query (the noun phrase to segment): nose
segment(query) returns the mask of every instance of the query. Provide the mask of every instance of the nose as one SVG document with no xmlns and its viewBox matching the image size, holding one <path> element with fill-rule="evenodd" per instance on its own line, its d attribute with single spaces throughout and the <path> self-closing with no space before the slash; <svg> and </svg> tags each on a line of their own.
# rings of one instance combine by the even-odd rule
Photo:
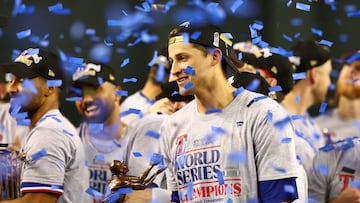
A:
<svg viewBox="0 0 360 203">
<path fill-rule="evenodd" d="M 171 69 L 170 72 L 171 76 L 175 76 L 175 77 L 179 75 L 182 71 L 182 68 L 175 62 L 174 61 L 171 65 Z"/>
</svg>

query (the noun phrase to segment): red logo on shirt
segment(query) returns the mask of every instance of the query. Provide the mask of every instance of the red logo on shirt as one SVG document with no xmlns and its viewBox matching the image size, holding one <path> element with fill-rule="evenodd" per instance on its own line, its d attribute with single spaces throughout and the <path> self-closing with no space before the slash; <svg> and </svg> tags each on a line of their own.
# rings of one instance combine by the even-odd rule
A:
<svg viewBox="0 0 360 203">
<path fill-rule="evenodd" d="M 184 153 L 185 152 L 184 148 L 184 144 L 187 139 L 187 134 L 184 134 L 177 137 L 177 155 L 180 155 Z"/>
</svg>

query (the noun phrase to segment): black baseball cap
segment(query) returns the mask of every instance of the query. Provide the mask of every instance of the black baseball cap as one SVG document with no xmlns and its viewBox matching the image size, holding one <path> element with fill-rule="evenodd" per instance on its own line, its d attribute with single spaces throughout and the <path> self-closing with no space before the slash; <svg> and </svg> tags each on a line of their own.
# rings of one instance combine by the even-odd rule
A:
<svg viewBox="0 0 360 203">
<path fill-rule="evenodd" d="M 277 54 L 273 53 L 269 56 L 266 57 L 262 55 L 258 57 L 253 54 L 247 53 L 242 53 L 242 61 L 255 67 L 263 70 L 272 77 L 276 78 L 278 83 L 281 87 L 284 94 L 287 94 L 292 88 L 294 84 L 292 75 L 294 71 L 294 66 L 292 65 L 287 57 Z"/>
<path fill-rule="evenodd" d="M 232 77 L 229 79 L 228 79 L 231 85 L 236 88 L 243 87 L 248 90 L 268 96 L 270 91 L 270 89 L 269 91 L 270 86 L 266 80 L 261 76 L 258 74 L 256 74 L 248 72 L 242 72 L 239 74 L 237 74 Z M 249 86 L 256 80 L 258 81 L 258 86 L 255 88 L 257 89 L 249 89 Z"/>
<path fill-rule="evenodd" d="M 101 85 L 102 85 L 102 83 L 106 81 L 111 83 L 117 86 L 119 85 L 118 82 L 116 75 L 114 71 L 111 67 L 107 65 L 102 63 L 93 62 L 89 62 L 87 63 L 83 63 L 85 64 L 79 66 L 73 74 L 72 77 L 72 86 L 77 86 L 80 84 Z"/>
<path fill-rule="evenodd" d="M 316 41 L 312 40 L 308 40 L 304 41 L 299 41 L 293 46 L 289 50 L 293 52 L 293 56 L 289 57 L 290 62 L 292 62 L 296 67 L 294 71 L 296 73 L 305 72 L 315 67 L 318 67 L 322 65 L 331 58 L 330 48 L 327 46 L 323 45 Z"/>
<path fill-rule="evenodd" d="M 7 64 L 0 64 L 0 72 L 11 73 L 21 78 L 27 78 L 31 79 L 37 77 L 42 77 L 48 80 L 64 80 L 65 76 L 63 71 L 61 59 L 54 53 L 50 51 L 43 48 L 30 48 L 25 50 L 15 59 L 13 63 Z"/>
<path fill-rule="evenodd" d="M 186 95 L 184 96 L 179 94 L 179 88 L 176 81 L 171 81 L 173 82 L 168 82 L 161 85 L 162 92 L 158 95 L 156 96 L 156 100 L 158 100 L 166 97 L 167 98 L 172 101 L 190 101 L 194 99 L 194 96 L 192 95 Z"/>
<path fill-rule="evenodd" d="M 240 73 L 229 57 L 232 49 L 232 41 L 223 33 L 219 27 L 208 23 L 194 23 L 186 22 L 181 24 L 178 28 L 177 32 L 178 32 L 177 36 L 170 36 L 173 34 L 171 33 L 168 41 L 168 45 L 178 42 L 187 42 L 196 44 L 201 45 L 208 48 L 219 48 L 222 52 L 222 59 L 225 63 L 225 72 L 227 78 L 231 76 Z"/>
</svg>

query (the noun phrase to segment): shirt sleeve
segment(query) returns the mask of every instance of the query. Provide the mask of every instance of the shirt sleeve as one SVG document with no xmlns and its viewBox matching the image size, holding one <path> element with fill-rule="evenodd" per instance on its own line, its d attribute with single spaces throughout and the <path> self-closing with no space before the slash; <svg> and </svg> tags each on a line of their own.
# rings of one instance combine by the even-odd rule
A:
<svg viewBox="0 0 360 203">
<path fill-rule="evenodd" d="M 276 180 L 264 181 L 260 181 L 259 184 L 259 196 L 260 202 L 267 203 L 279 202 L 283 202 L 287 201 L 291 202 L 294 200 L 298 199 L 298 195 L 296 182 L 295 178 L 287 178 L 285 179 Z M 288 189 L 283 189 L 286 188 Z"/>
<path fill-rule="evenodd" d="M 66 141 L 66 135 L 61 132 L 57 129 L 37 128 L 30 136 L 28 143 L 24 146 L 24 150 L 27 154 L 27 158 L 30 159 L 25 165 L 22 173 L 21 192 L 25 193 L 30 192 L 46 192 L 61 195 L 63 192 L 63 185 L 65 174 L 65 169 L 67 164 L 71 158 L 72 155 L 71 150 L 70 143 Z"/>
</svg>

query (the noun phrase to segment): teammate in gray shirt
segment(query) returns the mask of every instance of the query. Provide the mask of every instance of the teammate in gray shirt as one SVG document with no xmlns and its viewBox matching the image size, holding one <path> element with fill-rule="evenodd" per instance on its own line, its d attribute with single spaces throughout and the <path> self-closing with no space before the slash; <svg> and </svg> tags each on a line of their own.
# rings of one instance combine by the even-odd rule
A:
<svg viewBox="0 0 360 203">
<path fill-rule="evenodd" d="M 59 112 L 59 95 L 64 77 L 62 71 L 60 59 L 53 53 L 41 48 L 31 48 L 24 51 L 16 58 L 14 63 L 5 65 L 1 65 L 1 71 L 12 72 L 12 78 L 9 89 L 11 96 L 11 114 L 21 123 L 29 125 L 29 134 L 27 135 L 25 143 L 20 152 L 23 163 L 21 175 L 21 191 L 24 195 L 17 199 L 9 201 L 14 203 L 19 202 L 52 202 L 56 203 L 81 202 L 88 202 L 90 196 L 85 192 L 88 188 L 88 170 L 85 165 L 85 158 L 82 144 L 80 139 L 77 135 L 75 127 Z"/>
<path fill-rule="evenodd" d="M 321 127 L 323 131 L 328 137 L 330 142 L 335 142 L 347 138 L 356 136 L 359 137 L 360 135 L 360 80 L 359 82 L 360 74 L 360 51 L 355 51 L 344 54 L 341 58 L 342 60 L 342 67 L 336 85 L 336 94 L 334 100 L 329 104 L 334 104 L 336 107 L 322 114 L 315 118 L 315 122 Z"/>
</svg>

